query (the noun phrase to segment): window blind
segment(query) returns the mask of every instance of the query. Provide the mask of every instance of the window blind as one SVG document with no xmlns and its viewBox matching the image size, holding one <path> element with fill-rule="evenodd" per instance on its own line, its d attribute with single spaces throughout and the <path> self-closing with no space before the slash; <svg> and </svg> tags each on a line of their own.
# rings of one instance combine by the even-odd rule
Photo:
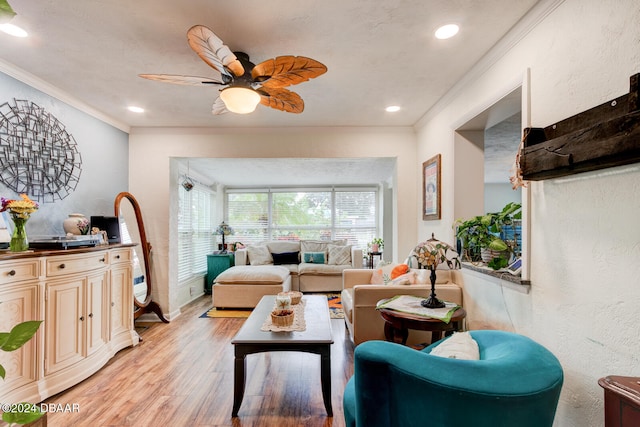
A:
<svg viewBox="0 0 640 427">
<path fill-rule="evenodd" d="M 207 266 L 207 254 L 213 253 L 215 241 L 213 234 L 214 230 L 212 215 L 214 208 L 213 192 L 205 186 L 197 184 L 188 192 L 179 184 L 178 217 L 178 282 L 185 281 L 195 276 L 206 272 Z"/>
<path fill-rule="evenodd" d="M 357 244 L 358 247 L 365 248 L 370 241 L 377 235 L 377 193 L 374 191 L 335 191 L 335 238 L 340 239 L 345 239 L 352 244 Z"/>
<path fill-rule="evenodd" d="M 227 193 L 227 201 L 226 206 L 228 223 L 232 226 L 234 230 L 233 241 L 240 242 L 247 244 L 257 243 L 268 239 L 269 209 L 269 195 L 265 192 L 243 192 L 241 193 Z"/>
<path fill-rule="evenodd" d="M 351 245 L 364 248 L 377 234 L 378 214 L 376 189 L 307 189 L 260 189 L 226 190 L 226 206 L 228 222 L 235 230 L 233 240 L 248 244 L 256 243 L 267 240 L 344 239 Z"/>
</svg>

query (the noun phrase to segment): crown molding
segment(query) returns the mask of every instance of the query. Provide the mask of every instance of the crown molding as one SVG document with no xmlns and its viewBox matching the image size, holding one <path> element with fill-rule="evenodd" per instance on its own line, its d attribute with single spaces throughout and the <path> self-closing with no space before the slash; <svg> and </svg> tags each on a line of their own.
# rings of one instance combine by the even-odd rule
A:
<svg viewBox="0 0 640 427">
<path fill-rule="evenodd" d="M 426 125 L 431 119 L 445 108 L 451 101 L 459 96 L 464 90 L 468 84 L 476 80 L 503 57 L 528 34 L 559 6 L 565 1 L 563 0 L 541 0 L 532 7 L 483 57 L 444 95 L 414 124 L 414 129 L 419 129 Z"/>
<path fill-rule="evenodd" d="M 10 63 L 0 59 L 0 72 L 12 77 L 29 86 L 61 101 L 89 115 L 126 133 L 130 133 L 130 126 L 107 115 L 99 111 L 67 93 L 59 88 L 21 69 Z"/>
</svg>

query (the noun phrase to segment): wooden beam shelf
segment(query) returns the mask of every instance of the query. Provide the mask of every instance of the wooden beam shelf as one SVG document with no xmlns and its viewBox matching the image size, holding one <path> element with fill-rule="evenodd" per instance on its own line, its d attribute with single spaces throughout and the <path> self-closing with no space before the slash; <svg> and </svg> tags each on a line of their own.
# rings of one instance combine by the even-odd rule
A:
<svg viewBox="0 0 640 427">
<path fill-rule="evenodd" d="M 523 138 L 524 142 L 520 158 L 523 180 L 541 180 L 560 177 L 594 170 L 640 162 L 640 109 L 638 97 L 640 86 L 640 73 L 630 77 L 630 92 L 626 94 L 588 110 L 544 128 L 525 128 Z"/>
</svg>

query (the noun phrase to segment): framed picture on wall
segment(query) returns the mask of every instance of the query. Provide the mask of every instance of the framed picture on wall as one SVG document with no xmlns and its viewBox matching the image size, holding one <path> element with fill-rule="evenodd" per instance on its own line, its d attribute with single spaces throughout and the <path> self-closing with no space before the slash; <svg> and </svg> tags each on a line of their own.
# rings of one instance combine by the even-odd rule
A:
<svg viewBox="0 0 640 427">
<path fill-rule="evenodd" d="M 441 154 L 436 155 L 422 164 L 423 180 L 423 220 L 437 220 L 441 219 L 441 175 L 440 162 Z"/>
</svg>

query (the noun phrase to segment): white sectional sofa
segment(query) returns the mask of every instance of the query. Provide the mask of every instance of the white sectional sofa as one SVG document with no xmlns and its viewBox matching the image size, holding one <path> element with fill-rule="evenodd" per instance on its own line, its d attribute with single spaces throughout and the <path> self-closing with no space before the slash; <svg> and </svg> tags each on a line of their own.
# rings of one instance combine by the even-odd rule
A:
<svg viewBox="0 0 640 427">
<path fill-rule="evenodd" d="M 362 262 L 363 258 L 362 249 L 352 247 L 342 240 L 329 241 L 319 240 L 304 240 L 300 241 L 269 241 L 238 250 L 235 254 L 235 266 L 249 265 L 253 266 L 264 265 L 279 265 L 288 269 L 291 277 L 291 290 L 306 292 L 340 292 L 342 288 L 342 271 L 348 268 L 362 268 Z M 313 258 L 313 254 L 324 253 L 323 259 Z"/>
</svg>

